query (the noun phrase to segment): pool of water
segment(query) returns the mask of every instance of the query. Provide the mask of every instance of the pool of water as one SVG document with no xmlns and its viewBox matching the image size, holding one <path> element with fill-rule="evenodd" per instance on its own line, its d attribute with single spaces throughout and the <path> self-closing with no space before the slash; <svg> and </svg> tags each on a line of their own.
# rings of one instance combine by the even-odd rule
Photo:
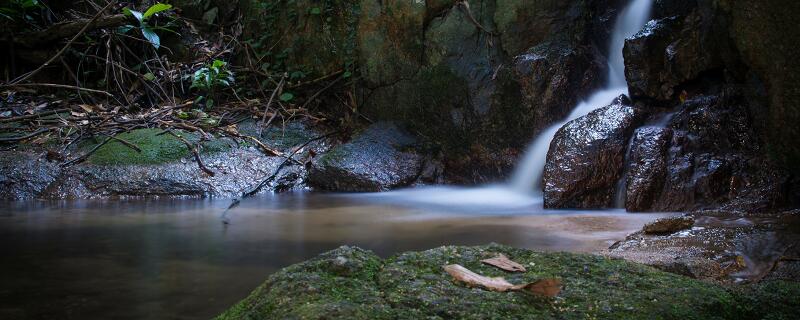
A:
<svg viewBox="0 0 800 320">
<path fill-rule="evenodd" d="M 385 257 L 401 251 L 426 249 L 446 244 L 475 245 L 493 242 L 539 250 L 587 252 L 601 250 L 663 214 L 627 214 L 621 210 L 599 211 L 547 211 L 533 198 L 509 196 L 500 192 L 440 188 L 377 194 L 346 195 L 301 193 L 266 196 L 247 200 L 226 215 L 229 223 L 223 223 L 222 212 L 231 202 L 226 200 L 135 200 L 52 202 L 21 202 L 0 204 L 0 314 L 1 319 L 70 319 L 74 318 L 137 319 L 148 318 L 171 319 L 211 318 L 244 297 L 276 270 L 345 244 L 363 247 Z"/>
</svg>

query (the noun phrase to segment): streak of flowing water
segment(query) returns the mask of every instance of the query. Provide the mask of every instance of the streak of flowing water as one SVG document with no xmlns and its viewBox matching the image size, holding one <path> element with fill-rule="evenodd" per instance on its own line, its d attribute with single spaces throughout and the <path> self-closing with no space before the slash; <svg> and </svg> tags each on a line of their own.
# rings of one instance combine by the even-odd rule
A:
<svg viewBox="0 0 800 320">
<path fill-rule="evenodd" d="M 525 193 L 539 192 L 543 172 L 547 154 L 550 144 L 558 129 L 568 122 L 584 115 L 611 102 L 614 98 L 622 94 L 627 94 L 627 88 L 624 73 L 624 63 L 622 53 L 625 39 L 635 34 L 647 22 L 654 0 L 633 0 L 622 12 L 618 18 L 612 36 L 609 52 L 609 70 L 607 87 L 594 93 L 586 100 L 578 104 L 566 119 L 546 129 L 535 139 L 526 152 L 522 162 L 517 167 L 512 178 L 511 185 L 514 190 Z"/>
<path fill-rule="evenodd" d="M 638 32 L 648 19 L 653 0 L 633 0 L 619 15 L 614 29 L 610 45 L 608 85 L 605 89 L 597 91 L 574 108 L 566 119 L 546 129 L 533 141 L 520 164 L 516 168 L 511 181 L 505 185 L 493 185 L 476 188 L 435 187 L 414 189 L 373 195 L 371 197 L 387 202 L 457 208 L 463 210 L 470 208 L 478 210 L 492 209 L 506 212 L 543 205 L 540 183 L 551 141 L 560 127 L 572 120 L 585 115 L 598 108 L 608 104 L 621 94 L 628 94 L 624 73 L 624 63 L 622 53 L 625 39 Z"/>
</svg>

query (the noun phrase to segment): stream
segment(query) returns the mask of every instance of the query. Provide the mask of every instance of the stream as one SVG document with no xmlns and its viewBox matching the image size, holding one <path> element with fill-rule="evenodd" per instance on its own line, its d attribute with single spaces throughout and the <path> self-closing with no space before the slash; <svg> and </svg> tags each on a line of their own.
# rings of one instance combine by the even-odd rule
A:
<svg viewBox="0 0 800 320">
<path fill-rule="evenodd" d="M 385 257 L 401 251 L 427 249 L 443 245 L 475 245 L 493 242 L 538 250 L 588 252 L 601 250 L 648 222 L 666 214 L 629 214 L 621 210 L 591 211 L 544 211 L 538 199 L 496 189 L 428 188 L 377 194 L 323 194 L 301 193 L 270 195 L 247 200 L 229 213 L 230 225 L 222 224 L 220 216 L 229 200 L 108 200 L 57 202 L 36 201 L 0 204 L 0 251 L 4 257 L 0 270 L 0 319 L 27 318 L 50 319 L 91 318 L 138 319 L 146 318 L 179 319 L 209 318 L 219 313 L 244 297 L 276 270 L 342 245 L 357 245 Z"/>
</svg>

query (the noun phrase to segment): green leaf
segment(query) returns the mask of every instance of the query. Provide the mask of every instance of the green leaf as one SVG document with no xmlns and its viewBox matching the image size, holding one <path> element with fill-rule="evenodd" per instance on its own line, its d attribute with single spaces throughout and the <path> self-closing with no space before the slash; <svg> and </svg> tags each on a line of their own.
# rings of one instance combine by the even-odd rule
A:
<svg viewBox="0 0 800 320">
<path fill-rule="evenodd" d="M 212 68 L 220 69 L 221 68 L 227 65 L 227 63 L 221 60 L 215 59 L 212 64 Z"/>
<path fill-rule="evenodd" d="M 314 7 L 310 9 L 310 14 L 313 15 L 320 15 L 321 13 L 321 9 L 318 7 Z"/>
<path fill-rule="evenodd" d="M 134 28 L 136 28 L 132 25 L 125 25 L 117 28 L 117 33 L 124 34 L 128 33 L 128 32 Z"/>
<path fill-rule="evenodd" d="M 145 80 L 150 81 L 154 81 L 155 79 L 155 75 L 152 73 L 149 72 L 145 74 L 144 73 L 143 77 Z"/>
<path fill-rule="evenodd" d="M 131 16 L 135 17 L 141 24 L 143 21 L 143 15 L 142 13 L 138 11 L 132 10 L 126 7 L 127 8 L 123 8 L 123 11 L 125 15 Z"/>
<path fill-rule="evenodd" d="M 154 49 L 159 49 L 160 47 L 160 38 L 151 28 L 144 26 L 141 29 L 142 33 L 146 40 L 147 40 L 156 48 Z"/>
<path fill-rule="evenodd" d="M 157 3 L 149 7 L 143 15 L 143 20 L 147 20 L 148 19 L 155 14 L 164 11 L 168 10 L 172 8 L 172 5 L 160 3 Z"/>
<path fill-rule="evenodd" d="M 343 73 L 343 78 L 346 78 L 344 79 L 348 78 L 352 76 L 352 73 L 349 71 L 347 71 Z"/>
<path fill-rule="evenodd" d="M 293 100 L 294 96 L 292 93 L 287 92 L 282 94 L 281 94 L 279 98 L 281 102 L 288 102 L 292 100 Z"/>
</svg>

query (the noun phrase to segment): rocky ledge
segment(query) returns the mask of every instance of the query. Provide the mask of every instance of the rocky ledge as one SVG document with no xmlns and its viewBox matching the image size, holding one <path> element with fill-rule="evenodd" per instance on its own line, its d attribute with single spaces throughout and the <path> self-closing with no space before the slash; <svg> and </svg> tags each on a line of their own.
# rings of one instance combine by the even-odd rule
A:
<svg viewBox="0 0 800 320">
<path fill-rule="evenodd" d="M 248 297 L 220 315 L 217 319 L 584 319 L 588 318 L 619 319 L 659 318 L 666 319 L 753 319 L 757 318 L 784 319 L 792 318 L 800 306 L 797 296 L 800 292 L 800 284 L 775 280 L 756 285 L 729 287 L 707 283 L 622 260 L 592 255 L 563 253 L 544 253 L 492 244 L 478 247 L 442 247 L 420 252 L 405 252 L 384 260 L 371 252 L 351 247 L 341 247 L 305 262 L 290 266 L 272 275 Z M 481 275 L 504 278 L 513 283 L 529 282 L 544 278 L 559 278 L 564 288 L 555 298 L 543 298 L 519 292 L 493 292 L 456 283 L 441 267 L 449 264 L 459 264 Z M 493 257 L 501 253 L 527 267 L 527 272 L 510 273 L 482 264 L 480 260 Z"/>
<path fill-rule="evenodd" d="M 608 250 L 607 255 L 653 266 L 659 269 L 699 279 L 710 280 L 717 282 L 756 282 L 766 279 L 796 281 L 800 280 L 800 220 L 800 210 L 771 213 L 758 213 L 717 210 L 704 210 L 680 216 L 658 220 L 645 226 L 642 231 L 630 235 L 625 239 L 616 243 Z"/>
<path fill-rule="evenodd" d="M 208 171 L 200 169 L 192 153 L 183 141 L 159 129 L 138 129 L 117 135 L 114 139 L 94 150 L 105 139 L 89 140 L 63 151 L 56 141 L 19 145 L 12 150 L 0 151 L 0 200 L 113 198 L 122 197 L 213 197 L 232 198 L 252 189 L 270 176 L 275 177 L 259 191 L 272 192 L 305 189 L 311 186 L 318 190 L 345 191 L 378 191 L 407 186 L 423 178 L 432 182 L 441 171 L 434 166 L 422 166 L 427 162 L 415 151 L 416 139 L 391 123 L 378 123 L 351 137 L 333 137 L 322 139 L 325 135 L 301 122 L 292 122 L 265 130 L 258 130 L 256 123 L 251 121 L 238 125 L 238 133 L 258 139 L 259 143 L 246 139 L 239 141 L 176 131 L 175 133 L 192 143 L 199 143 L 198 156 Z M 262 144 L 283 154 L 276 156 L 265 154 Z M 69 160 L 82 157 L 89 154 L 85 161 L 68 166 Z M 341 143 L 335 138 L 344 138 L 346 143 Z M 292 160 L 287 161 L 287 155 L 292 155 Z"/>
</svg>

